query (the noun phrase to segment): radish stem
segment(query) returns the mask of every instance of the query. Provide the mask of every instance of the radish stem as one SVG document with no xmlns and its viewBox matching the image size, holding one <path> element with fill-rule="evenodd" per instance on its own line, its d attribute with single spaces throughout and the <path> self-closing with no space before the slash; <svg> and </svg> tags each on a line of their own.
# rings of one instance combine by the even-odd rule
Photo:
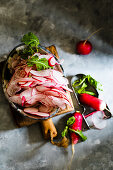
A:
<svg viewBox="0 0 113 170">
<path fill-rule="evenodd" d="M 102 27 L 100 28 L 92 33 L 93 34 L 90 34 L 84 42 L 83 45 L 85 45 L 85 44 L 90 37 L 101 30 L 102 29 L 104 29 Z"/>
</svg>

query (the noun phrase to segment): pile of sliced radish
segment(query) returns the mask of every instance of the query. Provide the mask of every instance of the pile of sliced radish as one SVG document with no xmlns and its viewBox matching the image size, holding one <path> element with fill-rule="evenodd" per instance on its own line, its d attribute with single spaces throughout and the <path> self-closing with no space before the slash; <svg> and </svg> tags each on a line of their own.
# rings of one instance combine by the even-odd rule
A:
<svg viewBox="0 0 113 170">
<path fill-rule="evenodd" d="M 31 67 L 29 70 L 28 66 L 25 65 L 21 66 L 21 71 L 23 71 L 25 73 L 23 77 L 19 76 L 16 76 L 16 70 L 12 78 L 9 83 L 7 88 L 7 92 L 9 96 L 9 99 L 13 102 L 24 107 L 24 112 L 35 115 L 44 117 L 48 117 L 50 115 L 44 111 L 44 108 L 47 108 L 49 110 L 59 107 L 62 110 L 66 108 L 66 105 L 72 106 L 69 99 L 69 95 L 68 97 L 66 90 L 67 91 L 71 92 L 72 90 L 68 88 L 68 80 L 64 77 L 62 73 L 54 69 L 48 69 L 39 71 L 33 70 Z M 39 110 L 38 105 L 42 105 L 41 106 Z"/>
<path fill-rule="evenodd" d="M 106 123 L 107 123 L 105 118 L 104 120 L 105 116 L 105 113 L 102 111 L 95 111 L 90 114 L 85 116 L 87 122 L 90 127 L 94 126 L 94 127 L 98 129 L 102 129 L 106 127 Z"/>
</svg>

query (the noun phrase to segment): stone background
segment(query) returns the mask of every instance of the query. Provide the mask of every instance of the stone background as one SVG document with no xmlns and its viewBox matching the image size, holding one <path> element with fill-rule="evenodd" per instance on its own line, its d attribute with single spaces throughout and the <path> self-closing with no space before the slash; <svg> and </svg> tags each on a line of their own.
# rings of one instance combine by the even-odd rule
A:
<svg viewBox="0 0 113 170">
<path fill-rule="evenodd" d="M 82 1 L 78 0 L 30 0 L 32 1 L 24 0 L 0 0 L 0 59 L 17 45 L 19 44 L 22 36 L 29 31 L 34 32 L 39 37 L 41 45 L 47 46 L 52 44 L 56 45 L 60 57 L 66 61 L 63 64 L 66 75 L 73 75 L 80 73 L 89 74 L 102 83 L 104 88 L 104 99 L 110 108 L 111 112 L 113 113 L 113 63 L 113 4 L 111 0 L 86 0 Z M 0 170 L 66 170 L 71 158 L 71 145 L 66 149 L 56 147 L 49 142 L 43 139 L 42 133 L 40 128 L 40 124 L 38 123 L 29 127 L 17 128 L 14 123 L 10 113 L 8 103 L 3 95 L 1 85 L 0 87 Z M 71 168 L 73 170 L 113 170 L 113 128 L 112 126 L 113 122 L 112 118 L 107 121 L 107 125 L 105 129 L 101 130 L 94 130 L 86 131 L 85 134 L 88 138 L 87 141 L 80 143 L 75 146 L 75 153 Z M 104 28 L 92 37 L 90 39 L 93 46 L 93 50 L 88 56 L 80 56 L 75 53 L 75 49 L 77 41 L 84 39 L 94 31 L 101 27 Z M 53 119 L 59 134 L 64 127 L 65 117 L 63 115 Z"/>
</svg>

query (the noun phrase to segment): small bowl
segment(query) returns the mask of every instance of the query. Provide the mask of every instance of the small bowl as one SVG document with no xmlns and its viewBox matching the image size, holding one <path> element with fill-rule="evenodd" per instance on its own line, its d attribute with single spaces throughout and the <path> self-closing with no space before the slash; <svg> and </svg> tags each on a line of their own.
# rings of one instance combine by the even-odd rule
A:
<svg viewBox="0 0 113 170">
<path fill-rule="evenodd" d="M 11 57 L 15 54 L 19 52 L 21 50 L 25 48 L 25 44 L 20 44 L 14 48 L 9 54 L 5 63 L 5 64 L 3 68 L 2 77 L 2 85 L 4 93 L 11 107 L 13 107 L 15 111 L 16 111 L 22 115 L 29 118 L 39 120 L 44 120 L 49 118 L 56 114 L 58 112 L 59 108 L 54 108 L 50 114 L 50 116 L 46 117 L 42 117 L 34 115 L 29 114 L 24 112 L 22 108 L 22 106 L 20 106 L 14 103 L 9 100 L 9 97 L 6 91 L 8 82 L 9 82 L 12 76 L 8 67 L 8 61 L 9 57 Z M 39 52 L 42 54 L 47 54 L 49 53 L 53 55 L 58 62 L 60 61 L 48 50 L 44 47 L 43 48 L 40 44 L 39 48 Z M 64 72 L 63 69 L 62 65 L 57 65 L 59 71 Z"/>
</svg>

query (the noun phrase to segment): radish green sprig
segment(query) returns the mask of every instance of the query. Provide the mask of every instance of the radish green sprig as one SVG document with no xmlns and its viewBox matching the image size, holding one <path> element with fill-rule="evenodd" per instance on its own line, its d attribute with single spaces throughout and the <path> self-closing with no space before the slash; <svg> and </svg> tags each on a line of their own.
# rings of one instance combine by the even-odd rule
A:
<svg viewBox="0 0 113 170">
<path fill-rule="evenodd" d="M 27 60 L 27 64 L 29 67 L 33 67 L 31 66 L 36 65 L 37 71 L 43 70 L 51 68 L 54 68 L 50 66 L 49 67 L 48 60 L 45 58 L 38 59 L 40 58 L 36 55 Z"/>
<path fill-rule="evenodd" d="M 79 78 L 79 79 L 74 81 L 73 85 L 72 85 L 76 93 L 81 94 L 82 93 L 86 93 L 91 95 L 95 95 L 95 93 L 91 91 L 87 90 L 88 84 L 88 83 L 96 89 L 101 90 L 102 92 L 103 88 L 102 90 L 102 84 L 101 86 L 100 82 L 97 81 L 89 75 L 85 75 L 81 78 Z"/>
<path fill-rule="evenodd" d="M 39 40 L 37 36 L 31 32 L 30 32 L 26 34 L 22 37 L 21 42 L 23 42 L 26 46 L 24 50 L 23 49 L 21 56 L 23 57 L 21 58 L 25 58 L 24 59 L 28 57 L 28 54 L 30 56 L 34 54 L 35 52 L 39 52 L 38 51 Z"/>
</svg>

